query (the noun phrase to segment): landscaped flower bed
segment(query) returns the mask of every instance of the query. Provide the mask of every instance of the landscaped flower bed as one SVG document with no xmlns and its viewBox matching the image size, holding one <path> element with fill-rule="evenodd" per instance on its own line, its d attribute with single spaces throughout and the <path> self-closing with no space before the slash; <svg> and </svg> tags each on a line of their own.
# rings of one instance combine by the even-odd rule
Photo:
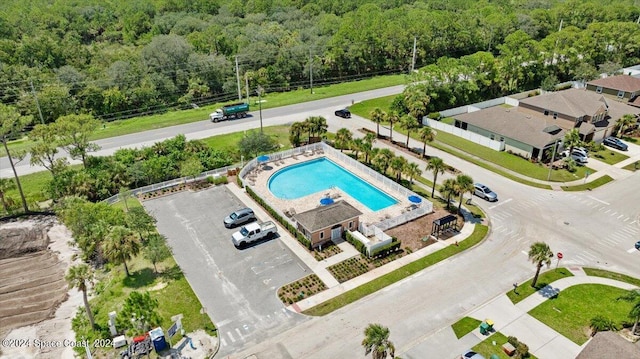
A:
<svg viewBox="0 0 640 359">
<path fill-rule="evenodd" d="M 329 267 L 326 269 L 335 277 L 338 282 L 342 283 L 359 276 L 375 268 L 379 267 L 403 256 L 407 253 L 403 250 L 399 250 L 384 257 L 373 258 L 369 258 L 363 255 L 357 257 L 353 257 Z"/>
<path fill-rule="evenodd" d="M 144 200 L 151 199 L 183 191 L 184 190 L 192 190 L 196 191 L 204 189 L 213 186 L 211 185 L 226 184 L 227 182 L 227 177 L 223 176 L 217 177 L 215 178 L 210 176 L 205 179 L 187 183 L 182 183 L 169 187 L 167 187 L 153 191 L 140 194 L 138 196 L 139 200 Z"/>
<path fill-rule="evenodd" d="M 314 257 L 317 261 L 321 261 L 330 257 L 337 254 L 341 253 L 342 251 L 338 246 L 332 243 L 331 244 L 325 245 L 322 246 L 322 250 L 314 249 L 313 252 Z"/>
<path fill-rule="evenodd" d="M 289 305 L 308 297 L 316 294 L 327 289 L 326 285 L 320 279 L 316 274 L 311 274 L 294 282 L 282 286 L 278 291 L 278 297 L 285 305 Z"/>
</svg>

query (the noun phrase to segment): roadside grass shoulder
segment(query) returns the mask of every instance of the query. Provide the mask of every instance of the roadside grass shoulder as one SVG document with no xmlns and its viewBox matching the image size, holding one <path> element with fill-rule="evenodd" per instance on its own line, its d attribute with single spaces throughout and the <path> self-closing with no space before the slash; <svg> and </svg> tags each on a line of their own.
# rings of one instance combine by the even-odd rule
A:
<svg viewBox="0 0 640 359">
<path fill-rule="evenodd" d="M 315 316 L 321 316 L 332 312 L 409 276 L 441 261 L 465 250 L 479 243 L 485 236 L 488 230 L 487 226 L 476 224 L 474 232 L 466 239 L 460 242 L 458 246 L 449 246 L 406 265 L 382 276 L 333 298 L 309 309 L 304 311 L 303 314 Z"/>
<path fill-rule="evenodd" d="M 574 276 L 567 268 L 557 268 L 541 273 L 536 284 L 536 288 L 531 286 L 532 280 L 533 278 L 525 282 L 518 285 L 517 289 L 517 293 L 513 290 L 511 290 L 506 293 L 513 304 L 516 304 L 547 285 L 552 283 L 557 280 L 566 277 Z"/>
<path fill-rule="evenodd" d="M 561 188 L 565 191 L 582 191 L 591 190 L 601 186 L 614 180 L 608 175 L 603 176 L 596 179 L 596 180 L 579 185 L 571 186 L 562 186 Z"/>
<path fill-rule="evenodd" d="M 590 276 L 594 276 L 612 279 L 615 280 L 631 284 L 640 287 L 640 279 L 623 274 L 595 268 L 591 268 L 585 267 L 583 269 L 586 274 Z"/>
<path fill-rule="evenodd" d="M 280 93 L 269 93 L 262 97 L 262 110 L 266 109 L 333 97 L 404 84 L 408 81 L 406 75 L 387 75 L 357 81 L 314 87 L 313 94 L 310 94 L 310 90 L 301 88 L 296 90 Z M 91 141 L 112 137 L 200 121 L 207 120 L 209 114 L 226 103 L 217 103 L 196 109 L 174 110 L 159 114 L 144 116 L 121 120 L 106 122 L 90 137 Z M 24 138 L 8 143 L 10 150 L 28 150 L 33 146 L 33 142 Z M 251 111 L 258 110 L 256 96 L 250 98 Z M 3 150 L 0 157 L 5 156 Z"/>
<path fill-rule="evenodd" d="M 459 339 L 471 332 L 476 328 L 483 322 L 474 318 L 468 317 L 464 317 L 457 321 L 456 323 L 452 324 L 452 328 L 457 338 Z"/>
<path fill-rule="evenodd" d="M 394 99 L 398 95 L 391 95 L 387 96 L 359 102 L 349 107 L 350 113 L 366 118 L 370 118 L 370 114 L 375 108 L 379 108 L 387 113 Z"/>
<path fill-rule="evenodd" d="M 560 292 L 557 297 L 548 300 L 531 310 L 529 314 L 538 320 L 552 328 L 578 345 L 584 344 L 590 337 L 590 320 L 599 315 L 611 320 L 620 328 L 624 322 L 630 321 L 628 315 L 633 303 L 616 299 L 628 292 L 619 288 L 598 284 L 582 284 L 570 287 Z"/>
<path fill-rule="evenodd" d="M 623 167 L 623 169 L 635 172 L 635 171 L 640 170 L 640 161 L 636 161 L 636 162 L 629 164 Z"/>
</svg>

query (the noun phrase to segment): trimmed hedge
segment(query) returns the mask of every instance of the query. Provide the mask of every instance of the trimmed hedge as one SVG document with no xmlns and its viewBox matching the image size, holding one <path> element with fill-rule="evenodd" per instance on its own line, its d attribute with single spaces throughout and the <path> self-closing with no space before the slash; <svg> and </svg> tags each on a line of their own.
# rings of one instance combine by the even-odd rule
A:
<svg viewBox="0 0 640 359">
<path fill-rule="evenodd" d="M 347 231 L 345 231 L 345 240 L 355 247 L 360 253 L 366 256 L 368 256 L 367 250 L 366 246 Z"/>
<path fill-rule="evenodd" d="M 250 197 L 252 197 L 259 204 L 277 221 L 290 232 L 290 234 L 306 247 L 311 250 L 311 242 L 291 224 L 287 221 L 271 207 L 249 187 L 246 187 L 246 190 Z"/>
<path fill-rule="evenodd" d="M 207 182 L 216 185 L 223 184 L 227 184 L 228 182 L 228 178 L 225 176 L 215 177 L 211 176 L 207 176 L 206 178 Z"/>
<path fill-rule="evenodd" d="M 384 246 L 377 248 L 371 253 L 371 257 L 377 258 L 378 257 L 384 257 L 399 250 L 400 246 L 401 246 L 401 242 L 394 237 L 392 240 L 392 242 Z"/>
</svg>

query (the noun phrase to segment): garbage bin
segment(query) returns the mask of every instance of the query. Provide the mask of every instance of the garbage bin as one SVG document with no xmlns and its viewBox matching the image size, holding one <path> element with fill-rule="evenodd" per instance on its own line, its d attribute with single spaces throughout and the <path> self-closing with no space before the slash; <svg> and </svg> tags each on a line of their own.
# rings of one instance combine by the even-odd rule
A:
<svg viewBox="0 0 640 359">
<path fill-rule="evenodd" d="M 489 331 L 489 326 L 486 322 L 482 322 L 480 325 L 479 330 L 482 335 L 487 335 Z"/>
<path fill-rule="evenodd" d="M 494 323 L 491 319 L 485 319 L 485 322 L 488 326 L 488 328 L 486 328 L 490 331 L 493 331 L 493 327 Z"/>
</svg>

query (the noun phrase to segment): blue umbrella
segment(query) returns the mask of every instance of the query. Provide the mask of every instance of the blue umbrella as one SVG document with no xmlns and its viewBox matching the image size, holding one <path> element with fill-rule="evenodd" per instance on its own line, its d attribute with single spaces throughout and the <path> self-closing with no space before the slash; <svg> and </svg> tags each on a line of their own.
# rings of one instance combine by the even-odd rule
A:
<svg viewBox="0 0 640 359">
<path fill-rule="evenodd" d="M 330 198 L 323 198 L 320 200 L 320 204 L 324 206 L 325 205 L 329 205 L 334 203 L 334 200 Z"/>
<path fill-rule="evenodd" d="M 415 195 L 410 195 L 409 197 L 408 195 L 408 200 L 413 203 L 421 203 L 422 201 L 423 200 L 419 197 Z"/>
<path fill-rule="evenodd" d="M 257 158 L 258 162 L 265 162 L 269 160 L 269 156 L 265 155 L 262 155 Z"/>
</svg>

